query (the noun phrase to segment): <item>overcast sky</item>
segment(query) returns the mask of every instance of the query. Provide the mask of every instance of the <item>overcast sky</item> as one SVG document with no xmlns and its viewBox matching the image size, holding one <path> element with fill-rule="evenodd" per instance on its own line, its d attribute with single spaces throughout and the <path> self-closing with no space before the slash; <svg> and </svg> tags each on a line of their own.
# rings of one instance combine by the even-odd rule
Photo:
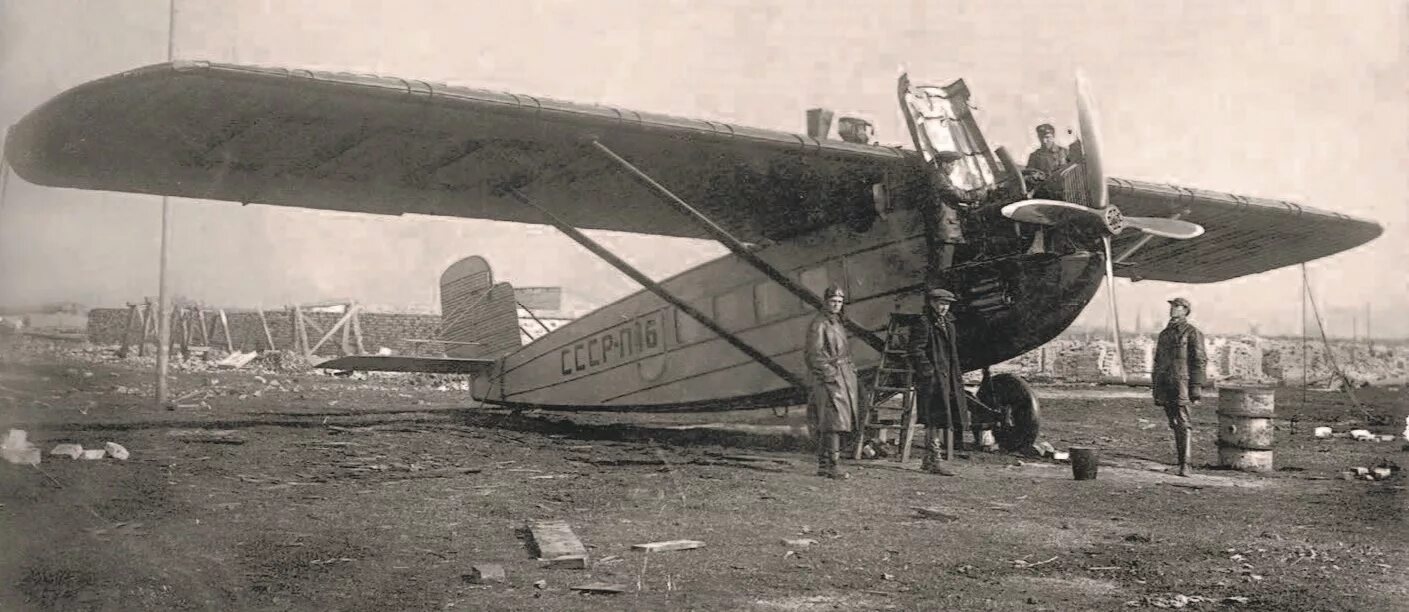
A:
<svg viewBox="0 0 1409 612">
<path fill-rule="evenodd" d="M 900 65 L 918 81 L 968 80 L 989 142 L 1023 152 L 1036 144 L 1030 127 L 1046 120 L 1070 128 L 1075 117 L 1072 74 L 1083 69 L 1098 100 L 1109 174 L 1306 203 L 1379 221 L 1387 231 L 1370 245 L 1309 264 L 1314 289 L 1335 335 L 1349 335 L 1352 315 L 1371 307 L 1375 335 L 1409 335 L 1409 172 L 1409 12 L 1404 1 L 1122 2 L 757 1 L 515 2 L 336 0 L 176 0 L 176 58 L 367 72 L 478 86 L 802 132 L 804 109 L 817 105 L 869 115 L 883 143 L 906 142 L 893 94 Z M 633 290 L 635 285 L 551 229 L 512 224 L 422 217 L 386 218 L 178 199 L 175 208 L 172 282 L 175 292 L 210 304 L 243 307 L 350 297 L 384 310 L 435 310 L 435 282 L 446 265 L 469 254 L 485 255 L 500 278 L 521 286 L 560 285 L 586 304 L 599 304 Z M 0 307 L 63 300 L 110 307 L 156 293 L 160 203 L 156 197 L 59 190 L 28 185 L 12 174 L 0 210 Z M 88 80 L 167 59 L 167 0 L 0 0 L 0 125 L 9 125 L 45 99 Z M 1124 324 L 1129 329 L 1140 315 L 1147 329 L 1164 317 L 1164 299 L 1184 294 L 1195 302 L 1195 319 L 1212 331 L 1298 332 L 1300 273 L 1292 268 L 1213 285 L 1118 281 Z M 722 254 L 717 244 L 598 232 L 611 247 L 656 278 Z M 1106 320 L 1103 293 L 1083 317 L 1090 324 Z"/>
</svg>

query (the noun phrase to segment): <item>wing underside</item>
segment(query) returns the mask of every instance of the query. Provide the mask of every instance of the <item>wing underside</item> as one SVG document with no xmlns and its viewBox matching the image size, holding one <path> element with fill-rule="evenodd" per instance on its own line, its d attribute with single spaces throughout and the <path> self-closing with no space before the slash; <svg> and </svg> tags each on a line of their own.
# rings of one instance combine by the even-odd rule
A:
<svg viewBox="0 0 1409 612">
<path fill-rule="evenodd" d="M 81 85 L 52 99 L 17 123 L 6 143 L 6 157 L 23 178 L 44 185 L 381 214 L 412 213 L 532 223 L 544 222 L 537 213 L 505 195 L 506 188 L 519 189 L 574 227 L 699 238 L 708 236 L 589 145 L 593 140 L 605 144 L 742 240 L 781 239 L 872 214 L 872 185 L 886 184 L 891 201 L 914 205 L 925 175 L 918 154 L 900 149 L 816 139 L 789 133 L 395 78 L 192 62 L 148 66 Z M 1154 237 L 1125 257 L 1118 273 L 1127 277 L 1197 283 L 1214 282 L 1326 256 L 1369 241 L 1381 233 L 1379 224 L 1293 203 L 1110 178 L 1110 200 L 1130 216 L 1180 217 L 1206 227 L 1207 234 L 1185 242 Z M 1115 240 L 1116 255 L 1135 247 L 1141 235 L 1130 231 Z"/>
<path fill-rule="evenodd" d="M 897 149 L 819 140 L 787 133 L 402 79 L 189 62 L 145 67 L 82 85 L 47 102 L 17 126 L 7 147 L 12 164 L 27 180 L 46 185 L 383 214 L 417 213 L 542 224 L 539 214 L 503 194 L 508 187 L 522 190 L 575 227 L 701 238 L 704 234 L 589 145 L 601 141 L 744 240 L 781 237 L 837 222 L 847 214 L 840 202 L 869 206 L 870 188 L 889 172 L 915 163 L 912 156 Z"/>
<path fill-rule="evenodd" d="M 1206 233 L 1192 240 L 1175 240 L 1153 236 L 1123 260 L 1119 256 L 1144 239 L 1138 232 L 1125 232 L 1114 242 L 1112 250 L 1120 264 L 1116 274 L 1131 278 L 1190 283 L 1210 283 L 1266 271 L 1334 254 L 1370 241 L 1383 231 L 1377 223 L 1289 202 L 1121 179 L 1109 179 L 1110 200 L 1128 216 L 1178 217 L 1205 227 Z"/>
</svg>

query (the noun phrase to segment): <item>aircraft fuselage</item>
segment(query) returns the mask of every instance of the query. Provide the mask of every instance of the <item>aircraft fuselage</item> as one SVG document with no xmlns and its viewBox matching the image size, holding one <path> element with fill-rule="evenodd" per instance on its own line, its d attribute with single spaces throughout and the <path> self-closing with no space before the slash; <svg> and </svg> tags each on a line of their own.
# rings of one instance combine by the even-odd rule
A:
<svg viewBox="0 0 1409 612">
<path fill-rule="evenodd" d="M 599 309 L 505 356 L 496 372 L 475 394 L 491 403 L 595 409 L 716 409 L 796 404 L 804 400 L 802 392 L 654 294 L 643 290 Z M 1102 256 L 1083 249 L 1063 254 L 1022 252 L 961 262 L 948 271 L 960 300 L 954 305 L 960 354 L 965 370 L 977 369 L 1015 357 L 1048 341 L 1069 326 L 1098 289 L 1103 274 Z M 883 336 L 890 312 L 920 312 L 926 266 L 924 230 L 915 210 L 901 210 L 878 219 L 863 231 L 840 224 L 759 249 L 756 255 L 818 294 L 831 284 L 848 289 L 847 316 Z M 661 286 L 711 317 L 724 328 L 805 380 L 807 370 L 803 361 L 805 330 L 817 312 L 736 256 L 728 254 L 660 282 Z M 851 347 L 858 369 L 864 373 L 878 364 L 879 353 L 853 337 Z"/>
</svg>

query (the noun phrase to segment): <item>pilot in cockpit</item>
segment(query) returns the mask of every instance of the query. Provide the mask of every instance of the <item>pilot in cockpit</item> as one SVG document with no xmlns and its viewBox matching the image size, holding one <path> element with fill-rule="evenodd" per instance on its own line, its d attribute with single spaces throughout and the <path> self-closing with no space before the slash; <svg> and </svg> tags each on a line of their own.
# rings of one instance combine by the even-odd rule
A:
<svg viewBox="0 0 1409 612">
<path fill-rule="evenodd" d="M 1026 167 L 1028 171 L 1040 171 L 1044 177 L 1065 166 L 1069 163 L 1069 156 L 1067 148 L 1058 144 L 1055 134 L 1055 128 L 1050 124 L 1045 123 L 1037 126 L 1036 131 L 1041 145 L 1030 154 Z"/>
</svg>

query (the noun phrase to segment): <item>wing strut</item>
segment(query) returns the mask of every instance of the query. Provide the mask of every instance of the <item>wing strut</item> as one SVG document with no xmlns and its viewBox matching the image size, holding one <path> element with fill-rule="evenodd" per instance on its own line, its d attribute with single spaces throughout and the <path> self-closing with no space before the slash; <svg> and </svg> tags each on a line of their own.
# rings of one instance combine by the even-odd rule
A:
<svg viewBox="0 0 1409 612">
<path fill-rule="evenodd" d="M 803 388 L 807 386 L 802 380 L 772 359 L 722 327 L 712 319 L 668 291 L 647 276 L 588 237 L 571 225 L 550 212 L 517 189 L 512 187 L 506 192 L 520 202 L 538 211 L 551 224 L 575 241 L 683 313 L 690 316 L 750 357 L 793 386 Z"/>
<path fill-rule="evenodd" d="M 826 306 L 819 297 L 755 254 L 743 243 L 635 166 L 595 139 L 591 144 L 599 151 L 635 176 L 676 210 L 694 219 L 699 226 L 741 259 L 812 307 L 821 310 Z M 841 321 L 849 331 L 877 351 L 884 351 L 885 342 L 873 332 L 844 316 Z"/>
</svg>

